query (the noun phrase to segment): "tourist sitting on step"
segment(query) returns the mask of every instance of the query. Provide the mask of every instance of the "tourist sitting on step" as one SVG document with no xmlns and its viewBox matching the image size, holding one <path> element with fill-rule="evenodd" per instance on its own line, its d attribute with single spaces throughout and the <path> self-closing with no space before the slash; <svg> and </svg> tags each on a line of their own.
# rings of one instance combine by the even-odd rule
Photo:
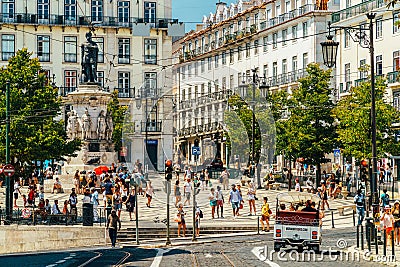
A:
<svg viewBox="0 0 400 267">
<path fill-rule="evenodd" d="M 55 181 L 54 181 L 52 193 L 54 194 L 55 190 L 56 192 L 57 193 L 62 193 L 63 189 L 62 191 L 62 186 L 61 181 L 60 183 L 58 176 Z"/>
</svg>

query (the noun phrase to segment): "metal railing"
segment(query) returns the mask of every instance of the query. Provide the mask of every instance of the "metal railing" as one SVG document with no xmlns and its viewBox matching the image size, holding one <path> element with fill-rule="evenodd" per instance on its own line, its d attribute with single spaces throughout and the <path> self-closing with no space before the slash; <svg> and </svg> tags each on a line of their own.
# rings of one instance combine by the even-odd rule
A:
<svg viewBox="0 0 400 267">
<path fill-rule="evenodd" d="M 76 91 L 77 87 L 58 87 L 59 91 L 59 95 L 62 96 L 67 96 L 68 94 L 73 92 Z"/>
<path fill-rule="evenodd" d="M 390 83 L 395 83 L 399 82 L 399 71 L 392 71 L 394 72 L 389 72 L 387 75 L 387 81 L 390 85 Z"/>
<path fill-rule="evenodd" d="M 148 121 L 147 124 L 147 132 L 161 132 L 162 130 L 162 121 Z M 141 130 L 142 132 L 146 132 L 146 122 L 141 121 Z"/>
<path fill-rule="evenodd" d="M 38 14 L 34 13 L 0 13 L 0 23 L 19 24 L 19 23 L 30 24 L 55 25 L 66 26 L 82 26 L 90 24 L 88 20 L 85 16 L 67 16 L 54 14 L 50 14 L 43 18 L 41 18 Z M 121 27 L 125 27 L 129 28 L 133 26 L 133 24 L 140 23 L 149 23 L 152 28 L 168 28 L 168 23 L 178 23 L 178 19 L 164 18 L 158 18 L 149 20 L 144 18 L 132 17 L 126 18 L 106 16 L 102 16 L 100 17 L 93 17 L 92 22 L 99 26 Z"/>
<path fill-rule="evenodd" d="M 113 89 L 118 91 L 118 97 L 121 98 L 131 98 L 135 97 L 135 88 L 115 88 Z"/>
<path fill-rule="evenodd" d="M 337 12 L 332 13 L 332 23 L 335 23 L 340 21 L 346 19 L 362 14 L 365 14 L 371 11 L 371 10 L 385 6 L 385 4 L 384 0 L 370 0 L 350 7 L 339 11 Z"/>
</svg>

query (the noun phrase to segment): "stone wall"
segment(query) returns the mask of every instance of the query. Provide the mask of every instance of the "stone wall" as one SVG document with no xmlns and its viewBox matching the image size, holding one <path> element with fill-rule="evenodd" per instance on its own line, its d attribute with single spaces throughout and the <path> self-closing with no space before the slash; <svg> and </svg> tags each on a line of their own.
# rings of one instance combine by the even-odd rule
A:
<svg viewBox="0 0 400 267">
<path fill-rule="evenodd" d="M 105 245 L 105 228 L 101 227 L 66 226 L 49 226 L 15 225 L 0 225 L 0 254 L 24 252 L 32 252 L 50 250 L 66 249 L 70 248 L 79 247 L 101 245 Z"/>
</svg>

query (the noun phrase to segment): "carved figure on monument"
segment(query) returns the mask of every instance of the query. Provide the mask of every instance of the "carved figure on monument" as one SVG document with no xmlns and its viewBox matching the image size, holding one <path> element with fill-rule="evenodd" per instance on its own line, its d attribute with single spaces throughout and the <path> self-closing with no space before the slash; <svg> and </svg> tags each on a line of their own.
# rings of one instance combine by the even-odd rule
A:
<svg viewBox="0 0 400 267">
<path fill-rule="evenodd" d="M 99 140 L 105 139 L 106 135 L 106 116 L 104 114 L 104 110 L 101 110 L 97 120 L 97 139 L 101 139 Z"/>
<path fill-rule="evenodd" d="M 79 123 L 78 121 L 79 119 L 77 115 L 75 110 L 71 110 L 73 111 L 68 112 L 67 129 L 66 128 L 67 135 L 69 139 L 73 139 L 77 138 L 77 136 L 79 128 Z"/>
<path fill-rule="evenodd" d="M 92 121 L 87 109 L 85 109 L 85 113 L 82 115 L 81 120 L 82 136 L 82 140 L 90 139 L 91 137 L 91 131 Z"/>
<path fill-rule="evenodd" d="M 106 121 L 106 140 L 112 140 L 113 126 L 112 116 L 109 114 L 107 114 Z"/>
<path fill-rule="evenodd" d="M 97 83 L 97 72 L 98 52 L 98 48 L 97 44 L 93 41 L 92 40 L 92 33 L 89 31 L 90 32 L 86 33 L 86 39 L 88 40 L 81 45 L 81 52 L 82 56 L 81 63 L 82 68 L 81 83 Z"/>
</svg>

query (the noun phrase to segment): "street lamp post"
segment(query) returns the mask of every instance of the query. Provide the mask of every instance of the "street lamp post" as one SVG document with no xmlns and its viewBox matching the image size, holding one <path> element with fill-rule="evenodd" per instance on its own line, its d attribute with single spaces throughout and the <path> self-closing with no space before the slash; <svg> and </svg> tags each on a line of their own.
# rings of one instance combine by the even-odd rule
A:
<svg viewBox="0 0 400 267">
<path fill-rule="evenodd" d="M 10 83 L 11 82 L 7 81 L 6 86 L 6 165 L 10 164 Z M 5 175 L 6 179 L 6 217 L 11 220 L 12 214 L 12 189 L 11 176 Z"/>
<path fill-rule="evenodd" d="M 334 38 L 330 33 L 331 29 L 345 30 L 349 34 L 353 41 L 358 42 L 361 47 L 369 49 L 371 64 L 370 68 L 371 82 L 371 132 L 372 154 L 372 161 L 371 190 L 373 212 L 374 218 L 378 211 L 377 174 L 377 159 L 376 136 L 376 131 L 375 86 L 375 70 L 373 32 L 374 31 L 373 24 L 376 14 L 374 13 L 368 13 L 367 16 L 369 23 L 368 28 L 354 27 L 331 26 L 329 22 L 328 29 L 329 27 L 329 34 L 326 42 L 321 43 L 324 63 L 327 67 L 331 68 L 336 65 L 336 61 L 337 51 L 339 43 L 332 40 Z M 369 36 L 367 36 L 363 31 L 369 31 Z M 353 38 L 352 33 L 355 33 Z"/>
</svg>

